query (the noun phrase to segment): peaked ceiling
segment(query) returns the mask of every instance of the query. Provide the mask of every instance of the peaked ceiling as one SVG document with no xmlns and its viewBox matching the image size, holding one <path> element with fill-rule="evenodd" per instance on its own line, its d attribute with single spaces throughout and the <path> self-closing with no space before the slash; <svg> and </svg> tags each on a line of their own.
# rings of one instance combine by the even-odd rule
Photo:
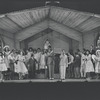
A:
<svg viewBox="0 0 100 100">
<path fill-rule="evenodd" d="M 54 21 L 65 26 L 77 31 L 81 33 L 85 33 L 98 28 L 100 27 L 100 15 L 95 15 L 91 13 L 86 12 L 82 12 L 78 11 L 65 8 L 53 6 L 43 6 L 45 7 L 40 7 L 31 9 L 27 9 L 22 11 L 20 11 L 9 13 L 2 15 L 0 15 L 0 29 L 2 29 L 10 33 L 16 33 L 16 34 L 27 28 L 36 24 L 37 23 L 41 22 L 46 19 L 49 20 L 49 19 Z"/>
</svg>

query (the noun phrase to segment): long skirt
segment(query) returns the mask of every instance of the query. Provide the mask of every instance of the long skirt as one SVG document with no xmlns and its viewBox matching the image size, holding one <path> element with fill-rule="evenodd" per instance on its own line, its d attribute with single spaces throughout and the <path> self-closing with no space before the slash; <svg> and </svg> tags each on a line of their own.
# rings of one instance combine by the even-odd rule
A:
<svg viewBox="0 0 100 100">
<path fill-rule="evenodd" d="M 95 73 L 100 73 L 100 62 L 97 62 L 95 68 Z"/>
<path fill-rule="evenodd" d="M 0 66 L 0 71 L 2 72 L 3 71 L 7 71 L 7 68 L 5 63 L 1 63 Z"/>
<path fill-rule="evenodd" d="M 18 61 L 16 65 L 15 63 L 15 72 L 18 73 L 28 74 L 28 71 L 24 63 L 20 61 Z"/>
<path fill-rule="evenodd" d="M 61 79 L 65 79 L 66 73 L 66 66 L 60 66 L 60 77 Z"/>
<path fill-rule="evenodd" d="M 88 60 L 90 61 L 87 61 L 86 66 L 86 73 L 89 72 L 87 73 L 94 72 L 94 69 L 92 61 Z"/>
</svg>

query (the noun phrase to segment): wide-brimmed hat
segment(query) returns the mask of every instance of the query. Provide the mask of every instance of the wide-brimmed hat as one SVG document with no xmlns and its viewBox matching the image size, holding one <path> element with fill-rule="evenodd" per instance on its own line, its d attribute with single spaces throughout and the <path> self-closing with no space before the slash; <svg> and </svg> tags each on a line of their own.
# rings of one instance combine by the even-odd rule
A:
<svg viewBox="0 0 100 100">
<path fill-rule="evenodd" d="M 3 47 L 3 49 L 8 48 L 10 49 L 11 48 L 7 45 Z"/>
<path fill-rule="evenodd" d="M 100 52 L 99 48 L 97 51 L 96 49 L 96 55 L 99 51 Z"/>
</svg>

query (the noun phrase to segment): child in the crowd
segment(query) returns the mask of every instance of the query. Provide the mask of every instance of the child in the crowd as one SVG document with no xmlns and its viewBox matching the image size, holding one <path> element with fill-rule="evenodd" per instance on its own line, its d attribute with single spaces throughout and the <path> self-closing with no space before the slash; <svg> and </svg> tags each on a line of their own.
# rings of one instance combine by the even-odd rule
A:
<svg viewBox="0 0 100 100">
<path fill-rule="evenodd" d="M 65 50 L 62 50 L 60 57 L 60 77 L 61 79 L 65 79 L 66 73 L 66 67 L 68 67 L 68 58 L 65 52 Z"/>
<path fill-rule="evenodd" d="M 5 71 L 7 71 L 7 68 L 4 57 L 2 52 L 0 52 L 0 79 L 1 81 L 4 80 L 3 73 Z"/>
<path fill-rule="evenodd" d="M 29 78 L 31 79 L 35 78 L 36 67 L 36 63 L 37 63 L 36 59 L 35 59 L 33 54 L 31 54 L 31 57 L 28 62 L 28 70 Z"/>
<path fill-rule="evenodd" d="M 19 75 L 19 79 L 23 79 L 23 78 L 27 73 L 28 75 L 28 71 L 24 63 L 25 62 L 25 58 L 22 51 L 19 51 L 19 55 L 18 53 L 17 57 L 16 61 L 17 59 L 16 67 L 16 71 Z"/>
<path fill-rule="evenodd" d="M 88 49 L 86 52 L 86 75 L 87 79 L 91 79 L 92 77 L 91 76 L 91 72 L 94 72 L 94 69 L 92 61 L 91 62 L 92 57 Z"/>
</svg>

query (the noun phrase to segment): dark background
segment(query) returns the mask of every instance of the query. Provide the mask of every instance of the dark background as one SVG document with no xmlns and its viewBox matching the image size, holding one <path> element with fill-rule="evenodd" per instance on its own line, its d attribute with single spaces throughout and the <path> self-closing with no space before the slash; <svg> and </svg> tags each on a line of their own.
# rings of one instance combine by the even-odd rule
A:
<svg viewBox="0 0 100 100">
<path fill-rule="evenodd" d="M 30 8 L 33 8 L 43 6 L 45 5 L 45 1 L 51 1 L 54 6 L 56 4 L 53 4 L 54 0 L 4 0 L 0 0 L 0 14 L 2 14 L 15 11 L 22 10 Z M 100 14 L 100 2 L 99 2 L 100 0 L 55 0 L 56 1 L 60 1 L 60 4 L 58 6 L 64 7 L 66 8 L 73 9 L 81 11 L 90 12 L 97 14 Z"/>
<path fill-rule="evenodd" d="M 99 81 L 98 83 L 93 82 L 95 83 L 90 83 L 84 82 L 80 83 L 75 82 L 61 83 L 57 82 L 59 83 L 1 83 L 0 86 L 0 100 L 99 100 L 100 94 L 100 85 Z"/>
<path fill-rule="evenodd" d="M 86 82 L 80 83 L 82 82 L 74 82 L 62 83 L 58 82 L 56 83 L 0 83 L 0 100 L 94 100 L 98 99 L 99 100 L 100 94 L 100 83 L 98 82 L 90 83 Z M 33 8 L 43 6 L 45 5 L 45 1 L 47 0 L 0 0 L 0 14 L 2 14 L 15 11 L 22 10 L 30 8 Z M 96 0 L 59 0 L 61 3 L 57 6 L 65 7 L 70 9 L 74 9 L 76 10 L 90 12 L 100 14 L 100 2 Z M 53 2 L 53 0 L 48 0 L 51 1 Z"/>
</svg>

